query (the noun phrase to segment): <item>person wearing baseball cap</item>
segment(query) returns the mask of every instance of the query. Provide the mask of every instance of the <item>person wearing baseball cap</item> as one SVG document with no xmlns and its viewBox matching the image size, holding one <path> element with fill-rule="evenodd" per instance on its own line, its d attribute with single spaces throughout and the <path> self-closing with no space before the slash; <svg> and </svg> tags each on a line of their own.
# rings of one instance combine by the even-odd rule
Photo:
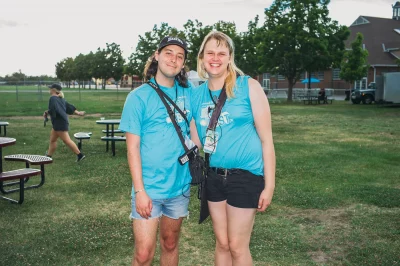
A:
<svg viewBox="0 0 400 266">
<path fill-rule="evenodd" d="M 51 157 L 55 151 L 57 146 L 57 142 L 58 138 L 62 139 L 62 140 L 77 156 L 76 162 L 79 162 L 86 158 L 83 152 L 82 154 L 76 144 L 71 139 L 68 132 L 69 126 L 69 121 L 67 111 L 67 102 L 65 101 L 61 86 L 55 83 L 49 86 L 50 100 L 49 98 L 48 110 L 45 111 L 43 115 L 46 119 L 49 114 L 50 116 L 52 125 L 52 129 L 50 135 L 50 141 L 49 148 L 46 152 L 46 157 Z"/>
<path fill-rule="evenodd" d="M 147 62 L 144 71 L 145 83 L 131 92 L 127 97 L 122 114 L 119 129 L 126 133 L 128 161 L 132 178 L 132 207 L 130 217 L 133 221 L 133 230 L 135 242 L 132 265 L 148 265 L 152 263 L 155 252 L 158 226 L 160 230 L 160 237 L 161 253 L 160 264 L 165 265 L 178 265 L 179 259 L 178 245 L 181 226 L 184 217 L 188 216 L 191 177 L 187 163 L 182 165 L 178 162 L 178 157 L 185 153 L 171 118 L 157 91 L 165 93 L 175 104 L 170 109 L 176 122 L 185 138 L 189 139 L 189 124 L 185 121 L 191 121 L 190 94 L 191 96 L 185 65 L 187 54 L 187 46 L 185 41 L 178 37 L 168 36 L 161 40 L 156 50 Z"/>
</svg>

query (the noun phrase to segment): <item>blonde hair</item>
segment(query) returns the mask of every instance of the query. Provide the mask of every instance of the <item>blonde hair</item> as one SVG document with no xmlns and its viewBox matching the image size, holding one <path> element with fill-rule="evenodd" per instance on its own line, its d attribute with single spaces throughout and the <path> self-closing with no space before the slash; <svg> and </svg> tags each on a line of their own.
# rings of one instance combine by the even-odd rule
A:
<svg viewBox="0 0 400 266">
<path fill-rule="evenodd" d="M 53 90 L 59 98 L 64 98 L 64 96 L 63 92 L 53 88 L 50 90 Z"/>
<path fill-rule="evenodd" d="M 225 87 L 227 95 L 230 99 L 234 97 L 234 93 L 233 91 L 236 84 L 237 73 L 241 75 L 245 74 L 235 65 L 234 58 L 234 44 L 231 38 L 227 35 L 221 32 L 217 31 L 212 31 L 205 37 L 200 47 L 197 59 L 197 71 L 200 78 L 204 79 L 208 79 L 208 75 L 204 67 L 203 61 L 204 55 L 204 50 L 205 46 L 210 40 L 215 39 L 218 46 L 224 44 L 229 50 L 230 59 L 227 68 L 228 74 L 225 80 Z"/>
</svg>

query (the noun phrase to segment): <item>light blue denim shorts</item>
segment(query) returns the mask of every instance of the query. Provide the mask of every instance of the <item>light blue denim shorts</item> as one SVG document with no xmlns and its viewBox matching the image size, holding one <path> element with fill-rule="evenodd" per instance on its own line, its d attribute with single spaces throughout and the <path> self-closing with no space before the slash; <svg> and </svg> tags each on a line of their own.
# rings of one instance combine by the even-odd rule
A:
<svg viewBox="0 0 400 266">
<path fill-rule="evenodd" d="M 190 194 L 190 189 L 184 193 L 174 198 L 166 199 L 162 199 L 152 200 L 153 207 L 149 219 L 154 218 L 158 218 L 163 215 L 168 217 L 172 219 L 177 219 L 188 216 L 189 212 L 188 209 Z M 136 206 L 135 197 L 132 197 L 132 211 L 130 215 L 130 219 L 145 219 L 138 214 L 136 210 Z"/>
</svg>

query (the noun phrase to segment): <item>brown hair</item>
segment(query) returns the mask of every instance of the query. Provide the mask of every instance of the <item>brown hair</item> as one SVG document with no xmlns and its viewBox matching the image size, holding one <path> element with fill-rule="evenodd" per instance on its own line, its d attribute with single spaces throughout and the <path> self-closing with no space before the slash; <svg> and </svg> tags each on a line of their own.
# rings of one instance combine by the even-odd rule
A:
<svg viewBox="0 0 400 266">
<path fill-rule="evenodd" d="M 145 82 L 149 81 L 151 78 L 156 76 L 158 69 L 158 62 L 155 58 L 155 51 L 152 56 L 149 57 L 145 65 L 144 71 L 143 73 Z M 175 79 L 181 87 L 188 88 L 188 83 L 187 70 L 186 65 L 175 77 Z M 164 47 L 158 50 L 159 54 Z"/>
</svg>

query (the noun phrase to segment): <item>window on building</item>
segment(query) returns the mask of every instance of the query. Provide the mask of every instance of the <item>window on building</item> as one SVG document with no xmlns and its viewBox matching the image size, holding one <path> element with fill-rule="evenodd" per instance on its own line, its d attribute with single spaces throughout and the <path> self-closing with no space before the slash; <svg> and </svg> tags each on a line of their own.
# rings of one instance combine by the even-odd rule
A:
<svg viewBox="0 0 400 266">
<path fill-rule="evenodd" d="M 367 88 L 367 77 L 364 77 L 363 79 L 356 81 L 355 82 L 354 86 L 356 90 L 365 89 Z"/>
<path fill-rule="evenodd" d="M 369 21 L 363 17 L 361 15 L 357 20 L 353 22 L 351 26 L 360 25 L 369 23 Z"/>
<path fill-rule="evenodd" d="M 340 69 L 338 68 L 334 68 L 336 69 L 332 69 L 332 79 L 335 80 L 340 80 Z"/>
<path fill-rule="evenodd" d="M 324 71 L 319 71 L 317 74 L 317 78 L 320 80 L 324 80 Z"/>
<path fill-rule="evenodd" d="M 324 80 L 324 71 L 320 71 L 312 73 L 311 77 L 314 78 L 321 80 Z"/>
<path fill-rule="evenodd" d="M 262 86 L 264 90 L 270 90 L 270 79 L 263 79 Z"/>
<path fill-rule="evenodd" d="M 302 72 L 300 75 L 300 80 L 304 80 L 306 77 L 306 72 Z"/>
<path fill-rule="evenodd" d="M 278 74 L 278 80 L 285 80 L 285 77 L 282 75 Z"/>
<path fill-rule="evenodd" d="M 271 76 L 270 73 L 263 73 L 263 80 L 266 79 L 270 79 Z"/>
</svg>

